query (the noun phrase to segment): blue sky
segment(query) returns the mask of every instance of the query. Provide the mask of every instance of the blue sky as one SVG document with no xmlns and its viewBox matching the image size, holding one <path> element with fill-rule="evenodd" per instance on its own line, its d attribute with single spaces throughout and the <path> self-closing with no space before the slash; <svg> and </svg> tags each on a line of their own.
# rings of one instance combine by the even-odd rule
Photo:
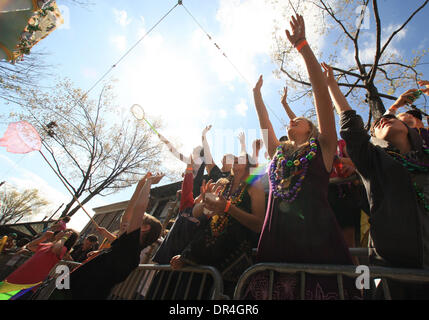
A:
<svg viewBox="0 0 429 320">
<path fill-rule="evenodd" d="M 183 153 L 189 154 L 194 146 L 200 144 L 202 129 L 209 124 L 214 126 L 208 137 L 214 141 L 222 134 L 236 135 L 240 129 L 247 132 L 249 149 L 252 140 L 259 135 L 259 124 L 253 104 L 252 88 L 260 73 L 264 75 L 263 95 L 266 103 L 278 116 L 286 121 L 286 116 L 280 105 L 280 91 L 284 84 L 284 78 L 278 80 L 272 72 L 278 67 L 270 61 L 272 22 L 281 12 L 269 8 L 263 0 L 184 0 L 186 7 L 220 46 L 244 77 L 245 81 L 208 39 L 182 7 L 178 7 L 116 67 L 109 76 L 119 80 L 116 84 L 117 102 L 123 112 L 128 112 L 132 104 L 137 103 L 143 106 L 149 117 L 161 117 L 164 124 L 163 135 L 175 143 Z M 40 43 L 34 50 L 49 52 L 48 62 L 55 66 L 56 76 L 70 78 L 77 87 L 87 90 L 148 30 L 174 5 L 177 1 L 94 0 L 95 5 L 85 8 L 57 0 L 64 12 L 65 24 Z M 39 187 L 52 201 L 52 211 L 69 198 L 67 192 L 37 153 L 24 156 L 9 154 L 3 148 L 0 152 L 0 179 L 20 187 L 29 186 Z M 412 50 L 428 49 L 427 19 L 429 8 L 424 8 L 392 45 L 392 50 L 404 57 L 412 56 Z M 387 32 L 403 21 L 410 12 L 409 2 L 394 0 L 379 1 L 381 16 Z M 317 28 L 317 21 L 307 21 L 308 38 L 323 51 L 325 57 L 332 52 L 332 38 L 321 38 L 315 35 L 312 28 Z M 107 204 L 128 200 L 131 196 L 133 187 L 106 198 L 97 197 L 84 207 L 89 209 Z M 213 145 L 214 160 L 219 163 L 223 153 L 230 152 L 238 153 L 240 147 L 236 138 L 228 142 L 225 137 L 224 142 Z M 89 221 L 83 212 L 79 212 L 72 220 L 71 226 L 79 230 Z M 292 103 L 293 110 L 299 115 L 311 106 L 309 101 Z M 271 119 L 278 136 L 284 135 L 284 128 L 270 110 Z M 362 39 L 370 40 L 376 26 L 370 19 L 369 30 L 362 30 Z M 167 155 L 166 166 L 182 169 L 182 164 Z M 371 56 L 372 45 L 369 41 L 362 44 L 363 55 Z M 429 65 L 420 65 L 418 70 L 429 76 Z M 5 131 L 8 123 L 0 123 L 0 133 Z M 91 93 L 95 95 L 101 90 L 99 85 Z M 288 21 L 283 21 L 280 28 L 288 27 Z M 297 54 L 295 63 L 299 66 L 300 62 Z M 427 56 L 422 62 L 429 62 Z M 3 111 L 11 107 L 3 106 Z"/>
</svg>

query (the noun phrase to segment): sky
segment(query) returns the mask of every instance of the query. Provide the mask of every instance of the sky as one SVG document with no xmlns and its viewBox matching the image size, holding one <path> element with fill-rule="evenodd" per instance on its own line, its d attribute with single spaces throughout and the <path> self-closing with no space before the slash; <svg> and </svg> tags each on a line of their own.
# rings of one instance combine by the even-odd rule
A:
<svg viewBox="0 0 429 320">
<path fill-rule="evenodd" d="M 106 79 L 116 79 L 115 88 L 120 112 L 129 113 L 132 104 L 141 104 L 148 119 L 162 118 L 163 125 L 162 134 L 173 142 L 182 153 L 190 154 L 193 148 L 201 143 L 201 132 L 207 124 L 214 126 L 208 136 L 216 164 L 220 163 L 223 153 L 239 153 L 238 132 L 245 131 L 249 153 L 253 139 L 260 138 L 259 124 L 253 102 L 252 89 L 260 74 L 264 75 L 263 97 L 269 109 L 270 117 L 278 136 L 285 135 L 286 115 L 280 104 L 281 91 L 285 82 L 284 76 L 277 77 L 275 71 L 279 68 L 271 60 L 274 24 L 277 20 L 279 28 L 276 37 L 283 37 L 283 30 L 288 27 L 288 21 L 282 18 L 282 11 L 268 5 L 265 0 L 184 0 L 185 6 L 197 21 L 199 26 L 182 6 L 178 6 L 113 69 Z M 121 0 L 93 0 L 93 5 L 86 7 L 75 6 L 68 1 L 57 0 L 66 23 L 36 46 L 33 50 L 49 53 L 48 61 L 54 68 L 57 79 L 68 77 L 78 87 L 87 90 L 167 13 L 177 2 L 173 0 Z M 38 188 L 43 196 L 51 202 L 50 208 L 40 215 L 31 217 L 34 222 L 50 215 L 63 203 L 69 202 L 70 196 L 38 153 L 13 155 L 0 148 L 0 180 L 19 188 L 28 187 Z M 404 57 L 412 56 L 413 50 L 429 49 L 429 36 L 427 32 L 427 19 L 429 7 L 426 7 L 392 43 L 390 51 Z M 384 29 L 384 38 L 410 14 L 409 1 L 383 0 L 379 2 Z M 311 45 L 326 57 L 333 52 L 332 37 L 322 37 L 316 33 L 318 20 L 316 10 L 308 8 L 302 13 L 306 19 L 307 37 Z M 362 33 L 361 53 L 364 61 L 371 61 L 374 52 L 373 41 L 375 25 L 371 17 Z M 84 207 L 90 212 L 94 208 L 130 199 L 133 191 L 132 187 L 106 198 L 96 197 Z M 73 217 L 69 226 L 80 231 L 89 220 L 81 210 Z M 182 170 L 186 167 L 165 151 L 165 166 Z M 310 101 L 290 103 L 292 108 L 298 116 L 311 107 Z M 349 63 L 353 56 L 349 50 L 341 50 L 340 62 Z M 297 55 L 288 63 L 302 69 L 302 59 Z M 424 64 L 416 68 L 429 78 L 429 66 Z M 0 102 L 0 108 L 6 112 L 15 107 Z M 6 130 L 8 122 L 0 123 L 0 135 Z M 91 92 L 92 98 L 100 92 L 100 84 Z M 222 49 L 214 47 L 213 41 Z M 213 38 L 209 41 L 206 32 Z M 426 56 L 422 62 L 429 62 Z M 56 84 L 50 78 L 49 84 Z M 166 178 L 164 183 L 172 182 Z"/>
</svg>

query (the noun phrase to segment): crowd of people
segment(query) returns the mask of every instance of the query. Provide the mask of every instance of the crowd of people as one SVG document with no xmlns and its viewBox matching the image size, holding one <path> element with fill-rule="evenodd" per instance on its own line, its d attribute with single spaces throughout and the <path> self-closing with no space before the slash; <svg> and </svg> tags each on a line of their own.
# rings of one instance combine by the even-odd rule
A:
<svg viewBox="0 0 429 320">
<path fill-rule="evenodd" d="M 150 188 L 162 179 L 162 174 L 148 174 L 139 182 L 120 223 L 120 229 L 115 235 L 102 227 L 96 230 L 105 240 L 100 246 L 96 235 L 88 235 L 81 244 L 73 247 L 78 235 L 59 222 L 54 230 L 45 233 L 25 246 L 36 254 L 5 280 L 9 283 L 35 285 L 41 282 L 60 258 L 83 263 L 70 277 L 71 290 L 55 290 L 51 299 L 105 299 L 113 287 L 125 279 L 141 263 L 141 251 L 159 241 L 151 261 L 160 264 L 170 264 L 174 271 L 190 265 L 210 265 L 218 269 L 222 275 L 226 294 L 231 297 L 241 273 L 256 262 L 343 265 L 358 265 L 357 259 L 351 256 L 349 248 L 364 245 L 373 248 L 370 264 L 383 266 L 425 269 L 429 267 L 429 134 L 422 121 L 422 113 L 415 109 L 395 115 L 399 109 L 414 102 L 422 94 L 429 95 L 429 81 L 419 81 L 420 89 L 412 89 L 402 94 L 383 116 L 374 121 L 369 134 L 360 116 L 351 108 L 336 81 L 332 67 L 318 62 L 306 38 L 304 18 L 299 15 L 291 18 L 291 31 L 286 30 L 286 36 L 304 61 L 312 88 L 317 118 L 317 125 L 304 117 L 297 117 L 287 102 L 287 87 L 280 100 L 291 122 L 286 133 L 274 131 L 262 96 L 263 76 L 259 78 L 252 92 L 261 129 L 268 133 L 253 143 L 252 155 L 247 154 L 244 134 L 240 135 L 241 151 L 239 155 L 225 154 L 220 167 L 214 163 L 207 138 L 211 126 L 207 126 L 202 133 L 202 145 L 195 148 L 189 157 L 183 156 L 163 135 L 158 136 L 176 157 L 187 165 L 180 193 L 179 213 L 169 231 L 160 238 L 163 228 L 159 220 L 145 213 L 148 207 Z M 305 285 L 305 299 L 339 299 L 337 277 L 308 275 Z M 296 299 L 300 292 L 300 277 L 275 273 L 272 288 L 274 299 Z M 251 277 L 245 289 L 244 299 L 266 299 L 269 291 L 269 274 L 262 272 Z M 392 280 L 392 298 L 429 298 L 429 287 L 425 285 L 408 285 Z M 345 298 L 363 299 L 362 292 L 356 288 L 354 278 L 344 280 Z M 270 160 L 266 172 L 255 171 L 263 145 Z M 340 141 L 338 137 L 333 106 L 340 117 Z M 360 222 L 367 219 L 369 231 L 365 236 Z M 252 248 L 257 248 L 255 257 Z"/>
</svg>

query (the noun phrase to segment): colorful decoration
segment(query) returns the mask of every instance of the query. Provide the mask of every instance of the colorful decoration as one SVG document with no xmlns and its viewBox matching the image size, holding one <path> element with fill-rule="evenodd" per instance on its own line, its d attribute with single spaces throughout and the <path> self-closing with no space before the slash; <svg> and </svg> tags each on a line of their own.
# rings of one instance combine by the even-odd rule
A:
<svg viewBox="0 0 429 320">
<path fill-rule="evenodd" d="M 4 282 L 0 282 L 0 300 L 13 300 L 21 296 L 34 288 L 39 285 L 40 285 L 40 283 L 36 284 L 13 284 L 6 282 L 8 281 L 2 281 Z"/>
<path fill-rule="evenodd" d="M 10 123 L 4 135 L 0 140 L 0 147 L 6 147 L 8 152 L 19 154 L 24 154 L 29 153 L 35 151 L 40 151 L 41 147 L 41 140 L 39 135 L 35 129 L 32 125 L 25 121 L 22 121 L 14 123 Z"/>
<path fill-rule="evenodd" d="M 276 198 L 280 198 L 289 203 L 292 203 L 296 198 L 301 190 L 303 181 L 305 180 L 306 174 L 311 160 L 316 156 L 318 149 L 316 139 L 312 138 L 310 140 L 310 149 L 307 154 L 300 154 L 295 157 L 288 158 L 290 156 L 285 155 L 283 149 L 283 145 L 279 146 L 270 167 L 270 171 L 269 174 L 273 192 L 273 196 Z M 291 187 L 293 178 L 295 178 L 295 184 Z"/>
<path fill-rule="evenodd" d="M 396 160 L 402 164 L 408 171 L 412 172 L 416 171 L 423 172 L 428 172 L 429 170 L 429 165 L 427 164 L 416 161 L 398 153 L 392 151 L 388 151 L 389 156 L 390 155 Z M 424 153 L 427 153 L 426 149 Z"/>
<path fill-rule="evenodd" d="M 24 54 L 29 54 L 31 49 L 40 41 L 46 37 L 54 30 L 63 23 L 63 19 L 54 0 L 11 0 L 0 3 L 0 30 L 3 30 L 0 34 L 0 59 L 4 59 L 13 62 L 22 59 Z"/>
</svg>

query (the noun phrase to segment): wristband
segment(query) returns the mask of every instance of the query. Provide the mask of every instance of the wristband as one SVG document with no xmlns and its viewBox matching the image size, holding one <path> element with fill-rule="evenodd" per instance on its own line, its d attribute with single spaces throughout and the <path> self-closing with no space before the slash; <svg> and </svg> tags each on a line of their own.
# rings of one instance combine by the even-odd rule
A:
<svg viewBox="0 0 429 320">
<path fill-rule="evenodd" d="M 65 236 L 60 239 L 66 241 L 69 239 L 69 238 Z"/>
<path fill-rule="evenodd" d="M 299 52 L 307 45 L 308 45 L 308 43 L 306 39 L 305 39 L 297 45 L 296 48 Z"/>
<path fill-rule="evenodd" d="M 231 205 L 231 200 L 227 201 L 225 208 L 224 213 L 228 213 L 230 209 Z"/>
</svg>

